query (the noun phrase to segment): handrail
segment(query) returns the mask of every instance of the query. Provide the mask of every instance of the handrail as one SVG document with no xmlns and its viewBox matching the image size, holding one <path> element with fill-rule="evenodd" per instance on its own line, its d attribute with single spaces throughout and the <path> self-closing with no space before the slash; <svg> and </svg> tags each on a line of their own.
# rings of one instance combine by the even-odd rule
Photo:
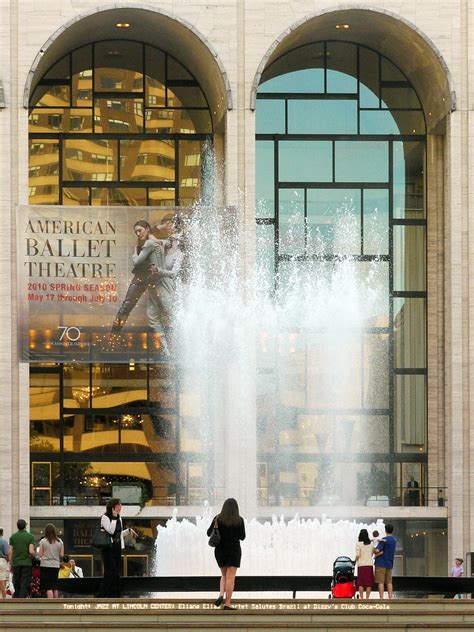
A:
<svg viewBox="0 0 474 632">
<path fill-rule="evenodd" d="M 153 593 L 186 592 L 217 592 L 219 585 L 219 578 L 211 576 L 158 577 L 121 577 L 122 591 L 127 595 Z M 249 592 L 292 592 L 294 599 L 297 592 L 316 591 L 330 591 L 332 576 L 282 576 L 237 576 L 235 590 Z M 401 576 L 393 578 L 394 590 L 398 593 L 413 593 L 425 595 L 432 594 L 445 594 L 474 593 L 474 577 L 456 578 L 440 576 L 429 577 L 419 576 Z M 71 579 L 59 579 L 57 585 L 60 591 L 71 594 L 90 595 L 97 594 L 102 578 L 93 578 Z"/>
</svg>

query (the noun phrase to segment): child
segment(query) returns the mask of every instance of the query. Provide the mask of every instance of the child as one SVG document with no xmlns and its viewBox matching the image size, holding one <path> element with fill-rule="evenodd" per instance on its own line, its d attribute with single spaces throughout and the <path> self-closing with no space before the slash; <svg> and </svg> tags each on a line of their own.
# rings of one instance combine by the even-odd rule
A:
<svg viewBox="0 0 474 632">
<path fill-rule="evenodd" d="M 463 558 L 455 558 L 455 564 L 451 569 L 450 576 L 453 577 L 462 577 L 464 572 L 463 562 Z"/>
<path fill-rule="evenodd" d="M 377 546 L 380 541 L 380 535 L 378 531 L 376 530 L 375 529 L 372 533 L 372 543 L 375 548 L 377 548 Z"/>
</svg>

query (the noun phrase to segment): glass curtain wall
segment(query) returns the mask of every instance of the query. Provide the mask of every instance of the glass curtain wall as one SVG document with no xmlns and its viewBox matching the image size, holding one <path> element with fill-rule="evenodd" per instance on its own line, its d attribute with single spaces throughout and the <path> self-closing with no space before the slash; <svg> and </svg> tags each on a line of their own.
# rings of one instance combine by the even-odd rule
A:
<svg viewBox="0 0 474 632">
<path fill-rule="evenodd" d="M 256 122 L 256 207 L 257 251 L 262 267 L 270 271 L 275 281 L 273 291 L 280 297 L 292 280 L 311 265 L 316 274 L 329 279 L 341 258 L 352 262 L 361 286 L 373 284 L 379 299 L 364 316 L 361 336 L 341 335 L 328 354 L 324 328 L 307 340 L 297 328 L 280 329 L 279 341 L 272 345 L 262 336 L 257 372 L 258 457 L 257 474 L 259 498 L 261 505 L 389 505 L 424 504 L 427 500 L 426 455 L 426 242 L 425 119 L 417 94 L 402 72 L 386 58 L 371 49 L 350 43 L 327 41 L 298 47 L 279 58 L 264 71 L 257 95 Z M 348 379 L 338 383 L 342 363 Z M 346 231 L 340 239 L 341 217 Z"/>
<path fill-rule="evenodd" d="M 29 120 L 29 204 L 190 207 L 207 193 L 203 192 L 205 154 L 213 138 L 212 122 L 207 100 L 196 79 L 177 59 L 158 49 L 138 42 L 113 40 L 88 44 L 64 56 L 43 75 L 31 97 Z M 203 490 L 208 464 L 203 458 L 193 410 L 180 404 L 187 394 L 180 392 L 172 362 L 153 365 L 86 364 L 30 365 L 30 414 L 31 504 L 100 504 L 114 495 L 131 504 L 152 505 L 196 504 L 209 494 Z"/>
</svg>

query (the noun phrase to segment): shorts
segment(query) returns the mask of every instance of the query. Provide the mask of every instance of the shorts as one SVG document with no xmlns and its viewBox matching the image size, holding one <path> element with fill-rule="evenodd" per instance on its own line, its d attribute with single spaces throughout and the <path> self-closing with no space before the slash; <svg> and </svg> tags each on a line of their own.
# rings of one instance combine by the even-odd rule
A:
<svg viewBox="0 0 474 632">
<path fill-rule="evenodd" d="M 369 566 L 359 566 L 357 570 L 357 586 L 365 588 L 372 588 L 374 581 L 374 577 L 373 566 L 371 565 Z"/>
<path fill-rule="evenodd" d="M 384 567 L 376 566 L 375 569 L 375 584 L 382 584 L 380 583 L 387 584 L 392 583 L 392 570 Z"/>
<path fill-rule="evenodd" d="M 8 563 L 6 559 L 4 558 L 0 558 L 0 581 L 7 581 L 9 578 L 10 573 Z"/>
</svg>

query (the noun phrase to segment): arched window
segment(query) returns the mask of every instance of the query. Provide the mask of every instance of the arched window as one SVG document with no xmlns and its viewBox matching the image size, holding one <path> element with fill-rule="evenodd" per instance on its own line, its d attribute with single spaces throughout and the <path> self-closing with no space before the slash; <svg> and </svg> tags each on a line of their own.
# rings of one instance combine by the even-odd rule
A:
<svg viewBox="0 0 474 632">
<path fill-rule="evenodd" d="M 109 40 L 87 45 L 75 50 L 61 59 L 41 78 L 31 96 L 29 123 L 30 148 L 29 171 L 29 199 L 31 204 L 96 205 L 188 206 L 201 197 L 201 175 L 204 147 L 212 138 L 212 122 L 206 98 L 195 78 L 179 61 L 161 50 L 139 42 Z"/>
<path fill-rule="evenodd" d="M 309 265 L 329 266 L 343 254 L 358 265 L 363 278 L 369 267 L 377 276 L 381 298 L 377 311 L 366 318 L 364 335 L 350 351 L 353 391 L 349 403 L 327 398 L 320 386 L 326 378 L 324 365 L 313 348 L 299 341 L 281 369 L 278 348 L 260 364 L 258 380 L 259 452 L 261 497 L 263 504 L 281 504 L 287 496 L 298 503 L 355 502 L 366 505 L 381 495 L 388 504 L 410 504 L 414 497 L 405 488 L 412 475 L 421 487 L 427 485 L 425 474 L 426 452 L 426 243 L 425 118 L 417 94 L 401 70 L 378 52 L 352 43 L 328 41 L 304 45 L 282 55 L 264 70 L 257 95 L 256 122 L 256 218 L 259 256 L 273 271 L 276 284 L 285 282 L 289 268 L 302 270 Z M 351 219 L 352 236 L 344 242 L 336 239 L 336 226 L 342 211 Z M 354 485 L 349 495 L 341 484 L 336 469 L 349 461 Z"/>
<path fill-rule="evenodd" d="M 41 205 L 132 206 L 189 206 L 206 196 L 204 172 L 214 134 L 207 100 L 195 77 L 174 57 L 156 48 L 139 42 L 111 40 L 88 44 L 69 53 L 52 66 L 37 83 L 30 100 L 29 129 L 29 203 Z M 202 483 L 207 465 L 201 443 L 182 440 L 184 424 L 188 433 L 192 423 L 180 416 L 179 391 L 172 362 L 141 365 L 80 363 L 30 366 L 30 450 L 32 478 L 31 504 L 100 504 L 125 485 L 134 495 L 128 502 L 155 505 L 192 504 L 202 502 L 207 492 Z"/>
</svg>

